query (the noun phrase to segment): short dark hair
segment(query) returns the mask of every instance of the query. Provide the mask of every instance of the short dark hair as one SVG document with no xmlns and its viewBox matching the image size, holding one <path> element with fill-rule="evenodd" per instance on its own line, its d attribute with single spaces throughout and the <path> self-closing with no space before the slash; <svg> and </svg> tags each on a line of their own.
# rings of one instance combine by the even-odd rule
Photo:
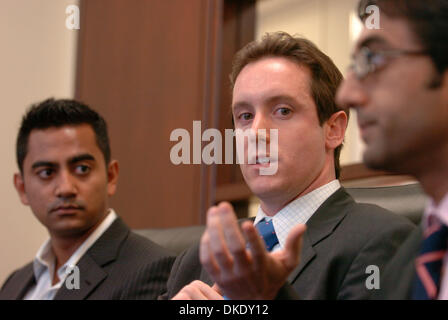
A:
<svg viewBox="0 0 448 320">
<path fill-rule="evenodd" d="M 360 0 L 358 7 L 358 15 L 363 22 L 367 17 L 366 8 L 371 5 L 375 5 L 390 18 L 403 18 L 408 22 L 411 29 L 432 60 L 439 74 L 442 75 L 448 68 L 448 0 L 433 0 L 429 1 L 413 0 Z"/>
<path fill-rule="evenodd" d="M 230 76 L 231 86 L 232 90 L 239 74 L 244 67 L 250 63 L 254 62 L 267 57 L 281 57 L 289 59 L 301 66 L 305 66 L 311 71 L 312 77 L 310 86 L 312 96 L 316 104 L 320 126 L 335 113 L 339 111 L 343 111 L 349 116 L 349 109 L 343 109 L 337 106 L 335 100 L 337 89 L 344 78 L 341 73 L 330 58 L 321 51 L 309 40 L 299 37 L 294 37 L 285 32 L 266 33 L 260 41 L 254 41 L 248 44 L 239 51 L 234 58 L 232 72 Z M 340 177 L 340 163 L 339 161 L 342 144 L 335 149 L 334 154 L 335 170 L 336 178 Z"/>
<path fill-rule="evenodd" d="M 46 129 L 54 127 L 58 128 L 63 126 L 87 124 L 91 126 L 95 133 L 97 143 L 104 156 L 106 164 L 110 163 L 111 153 L 106 122 L 98 113 L 83 103 L 69 99 L 62 99 L 56 100 L 51 98 L 37 104 L 32 105 L 23 116 L 16 143 L 16 158 L 19 169 L 23 174 L 23 163 L 28 151 L 28 141 L 32 130 Z"/>
</svg>

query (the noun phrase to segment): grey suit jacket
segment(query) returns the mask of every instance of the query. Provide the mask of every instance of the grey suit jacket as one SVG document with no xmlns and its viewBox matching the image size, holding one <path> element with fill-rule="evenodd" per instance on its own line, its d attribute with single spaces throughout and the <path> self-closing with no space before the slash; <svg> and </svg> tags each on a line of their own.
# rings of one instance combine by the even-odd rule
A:
<svg viewBox="0 0 448 320">
<path fill-rule="evenodd" d="M 377 265 L 381 270 L 415 226 L 406 219 L 374 205 L 356 203 L 342 187 L 325 201 L 307 222 L 307 230 L 304 236 L 299 266 L 289 275 L 289 282 L 301 299 L 367 299 L 372 293 L 365 285 L 368 275 L 365 269 L 370 265 Z M 194 280 L 199 279 L 211 285 L 213 281 L 199 263 L 199 249 L 198 245 L 182 253 L 175 261 L 167 286 L 167 292 L 160 298 L 171 298 L 184 286 Z"/>
<path fill-rule="evenodd" d="M 131 232 L 121 219 L 117 218 L 112 224 L 82 257 L 77 264 L 80 276 L 80 289 L 68 290 L 64 284 L 55 295 L 55 300 L 108 299 L 154 299 L 166 290 L 166 283 L 174 258 L 166 250 L 149 240 Z M 33 270 L 33 264 L 29 263 L 9 276 L 0 291 L 0 299 L 22 299 L 28 291 L 36 282 Z"/>
<path fill-rule="evenodd" d="M 415 260 L 418 256 L 423 239 L 423 229 L 421 225 L 420 227 L 416 228 L 401 246 L 393 258 L 389 261 L 381 278 L 381 282 L 382 290 L 375 293 L 372 297 L 372 299 L 379 300 L 403 300 L 412 299 L 412 290 L 416 275 L 415 264 Z"/>
</svg>

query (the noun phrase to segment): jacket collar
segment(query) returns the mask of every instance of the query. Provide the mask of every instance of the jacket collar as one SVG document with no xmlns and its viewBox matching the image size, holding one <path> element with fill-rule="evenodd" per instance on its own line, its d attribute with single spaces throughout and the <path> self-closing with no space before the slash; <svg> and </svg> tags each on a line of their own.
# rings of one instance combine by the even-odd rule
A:
<svg viewBox="0 0 448 320">
<path fill-rule="evenodd" d="M 292 272 L 288 278 L 289 282 L 292 283 L 313 259 L 316 255 L 314 248 L 319 242 L 331 235 L 336 228 L 345 217 L 349 209 L 349 207 L 355 203 L 351 196 L 341 187 L 324 202 L 307 222 L 307 230 L 303 237 L 302 248 L 299 266 Z"/>
<path fill-rule="evenodd" d="M 84 299 L 103 281 L 107 278 L 108 274 L 103 270 L 103 266 L 116 260 L 123 241 L 128 237 L 130 230 L 119 217 L 112 224 L 92 246 L 79 261 L 77 265 L 79 269 L 80 281 L 80 289 L 68 290 L 65 285 L 60 288 L 55 297 L 55 300 L 64 299 L 70 299 L 79 300 Z"/>
<path fill-rule="evenodd" d="M 8 299 L 18 300 L 23 298 L 28 291 L 32 286 L 36 284 L 36 280 L 34 275 L 33 264 L 34 263 L 30 263 L 24 267 L 22 271 L 17 271 L 20 272 L 21 284 L 17 285 L 11 286 L 11 294 L 8 293 Z"/>
</svg>

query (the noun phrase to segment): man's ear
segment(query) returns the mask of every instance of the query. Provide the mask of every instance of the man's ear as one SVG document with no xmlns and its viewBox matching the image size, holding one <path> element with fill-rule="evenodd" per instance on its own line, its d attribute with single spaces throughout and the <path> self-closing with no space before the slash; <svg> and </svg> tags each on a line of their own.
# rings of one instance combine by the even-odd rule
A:
<svg viewBox="0 0 448 320">
<path fill-rule="evenodd" d="M 107 188 L 108 195 L 111 196 L 115 194 L 117 185 L 119 172 L 119 168 L 118 161 L 116 160 L 112 160 L 109 164 L 107 170 L 108 185 Z"/>
<path fill-rule="evenodd" d="M 326 148 L 334 150 L 340 145 L 341 145 L 344 139 L 345 134 L 348 123 L 348 119 L 347 114 L 343 111 L 339 111 L 335 113 L 326 121 L 325 126 L 326 129 L 325 132 Z"/>
<path fill-rule="evenodd" d="M 19 195 L 21 202 L 25 205 L 29 205 L 28 199 L 25 190 L 25 186 L 23 177 L 21 173 L 15 173 L 13 177 L 13 182 L 16 189 Z"/>
</svg>

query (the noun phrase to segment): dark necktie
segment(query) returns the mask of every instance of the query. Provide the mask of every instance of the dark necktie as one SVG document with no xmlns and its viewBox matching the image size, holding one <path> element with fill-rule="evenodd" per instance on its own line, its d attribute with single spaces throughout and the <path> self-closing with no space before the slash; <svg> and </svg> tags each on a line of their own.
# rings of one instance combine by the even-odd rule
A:
<svg viewBox="0 0 448 320">
<path fill-rule="evenodd" d="M 279 243 L 277 236 L 275 232 L 273 224 L 272 219 L 268 221 L 266 219 L 262 219 L 256 226 L 256 227 L 264 241 L 265 242 L 267 251 L 271 251 L 275 245 Z"/>
<path fill-rule="evenodd" d="M 415 261 L 416 267 L 416 277 L 413 292 L 413 300 L 430 300 L 437 299 L 440 288 L 442 266 L 444 257 L 447 251 L 448 241 L 448 227 L 439 223 L 434 223 L 427 228 L 424 234 L 424 238 L 420 254 Z"/>
</svg>

